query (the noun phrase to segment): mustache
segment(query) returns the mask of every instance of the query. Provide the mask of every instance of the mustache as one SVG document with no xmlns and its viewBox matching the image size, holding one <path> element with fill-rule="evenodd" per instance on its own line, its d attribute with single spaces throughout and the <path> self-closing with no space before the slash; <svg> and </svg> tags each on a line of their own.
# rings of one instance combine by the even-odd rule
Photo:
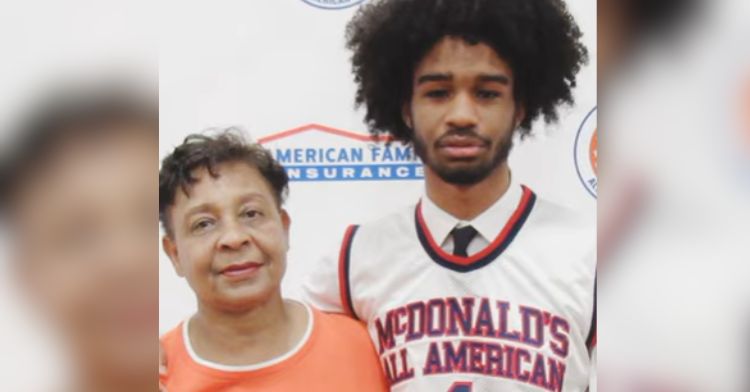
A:
<svg viewBox="0 0 750 392">
<path fill-rule="evenodd" d="M 492 144 L 492 141 L 488 138 L 477 133 L 475 127 L 470 126 L 468 127 L 455 127 L 451 128 L 444 134 L 439 137 L 434 143 L 435 147 L 439 147 L 444 145 L 446 139 L 452 137 L 461 137 L 475 139 L 481 141 L 484 145 L 488 146 Z"/>
</svg>

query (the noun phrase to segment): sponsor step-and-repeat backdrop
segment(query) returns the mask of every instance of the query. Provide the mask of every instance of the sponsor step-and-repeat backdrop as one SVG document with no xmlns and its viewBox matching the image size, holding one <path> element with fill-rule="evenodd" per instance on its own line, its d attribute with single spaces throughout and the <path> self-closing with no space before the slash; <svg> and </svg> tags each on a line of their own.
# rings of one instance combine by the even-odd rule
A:
<svg viewBox="0 0 750 392">
<path fill-rule="evenodd" d="M 291 244 L 283 287 L 285 297 L 300 298 L 302 281 L 323 254 L 335 252 L 347 225 L 372 220 L 405 206 L 414 205 L 423 193 L 423 168 L 412 147 L 382 139 L 374 142 L 367 134 L 362 112 L 354 109 L 355 90 L 344 35 L 346 23 L 365 0 L 282 0 L 250 2 L 238 1 L 185 5 L 162 37 L 160 55 L 160 157 L 164 156 L 189 134 L 211 129 L 240 126 L 251 139 L 263 144 L 286 169 L 292 182 L 286 207 L 292 219 Z M 597 165 L 596 67 L 595 60 L 580 72 L 575 107 L 563 107 L 558 125 L 535 124 L 534 136 L 516 142 L 510 160 L 513 175 L 541 196 L 595 218 L 596 211 Z M 160 254 L 160 334 L 195 312 L 195 299 L 186 282 L 177 277 L 164 253 Z M 581 29 L 592 60 L 596 58 L 596 0 L 568 0 L 568 4 Z"/>
</svg>

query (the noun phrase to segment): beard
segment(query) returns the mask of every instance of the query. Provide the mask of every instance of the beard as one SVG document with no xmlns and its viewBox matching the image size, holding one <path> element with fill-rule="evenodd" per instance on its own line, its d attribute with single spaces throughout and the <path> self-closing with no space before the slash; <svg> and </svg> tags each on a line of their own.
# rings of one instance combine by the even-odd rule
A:
<svg viewBox="0 0 750 392">
<path fill-rule="evenodd" d="M 415 152 L 422 160 L 424 164 L 428 167 L 447 183 L 455 185 L 474 185 L 484 180 L 495 170 L 507 161 L 513 145 L 513 129 L 512 124 L 506 131 L 503 138 L 494 143 L 489 139 L 477 134 L 474 129 L 458 128 L 452 129 L 439 137 L 432 145 L 429 152 L 427 142 L 419 136 L 418 132 L 414 132 L 413 141 Z M 471 137 L 482 141 L 488 148 L 488 157 L 461 159 L 455 159 L 444 162 L 437 158 L 434 153 L 440 146 L 442 140 L 449 136 L 462 136 Z"/>
</svg>

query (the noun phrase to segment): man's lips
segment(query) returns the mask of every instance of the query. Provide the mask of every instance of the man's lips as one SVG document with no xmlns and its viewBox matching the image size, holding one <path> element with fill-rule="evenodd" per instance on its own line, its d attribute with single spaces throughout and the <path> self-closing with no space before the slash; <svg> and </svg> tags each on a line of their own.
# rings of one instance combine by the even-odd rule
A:
<svg viewBox="0 0 750 392">
<path fill-rule="evenodd" d="M 224 276 L 232 278 L 244 278 L 252 276 L 264 265 L 263 263 L 253 262 L 243 262 L 241 263 L 235 263 L 221 269 L 220 273 Z"/>
<path fill-rule="evenodd" d="M 488 148 L 488 143 L 480 138 L 468 136 L 446 136 L 438 142 L 437 147 L 450 157 L 455 158 L 470 158 L 475 157 L 481 153 L 484 149 Z"/>
</svg>

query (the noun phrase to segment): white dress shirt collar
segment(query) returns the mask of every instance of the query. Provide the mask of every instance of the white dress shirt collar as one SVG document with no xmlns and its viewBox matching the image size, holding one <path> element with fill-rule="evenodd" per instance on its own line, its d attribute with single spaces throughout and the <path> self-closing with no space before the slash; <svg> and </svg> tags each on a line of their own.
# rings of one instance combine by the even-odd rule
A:
<svg viewBox="0 0 750 392">
<path fill-rule="evenodd" d="M 421 211 L 426 225 L 435 241 L 442 247 L 449 238 L 450 233 L 456 226 L 461 227 L 468 225 L 473 226 L 488 245 L 493 242 L 519 206 L 523 193 L 521 185 L 512 178 L 508 190 L 488 208 L 471 221 L 460 220 L 439 207 L 425 194 L 422 198 Z"/>
</svg>

